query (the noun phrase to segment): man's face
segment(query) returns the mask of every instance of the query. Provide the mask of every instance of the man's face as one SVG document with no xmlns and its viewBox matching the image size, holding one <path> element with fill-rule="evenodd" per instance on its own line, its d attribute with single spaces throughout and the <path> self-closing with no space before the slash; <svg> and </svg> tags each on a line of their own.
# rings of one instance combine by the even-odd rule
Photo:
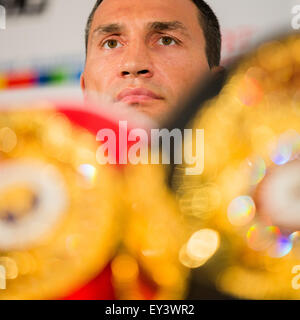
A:
<svg viewBox="0 0 300 320">
<path fill-rule="evenodd" d="M 190 0 L 104 0 L 96 10 L 92 23 L 89 38 L 86 65 L 81 81 L 82 88 L 86 92 L 93 91 L 107 96 L 115 103 L 122 102 L 134 107 L 156 119 L 160 118 L 176 105 L 202 75 L 209 71 L 207 59 L 205 52 L 205 39 L 198 18 L 198 7 Z"/>
</svg>

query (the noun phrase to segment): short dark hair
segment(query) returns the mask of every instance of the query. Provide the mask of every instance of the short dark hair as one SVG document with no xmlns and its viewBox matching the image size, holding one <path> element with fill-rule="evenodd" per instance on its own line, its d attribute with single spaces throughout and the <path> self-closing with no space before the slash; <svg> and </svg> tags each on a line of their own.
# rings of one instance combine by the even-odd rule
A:
<svg viewBox="0 0 300 320">
<path fill-rule="evenodd" d="M 216 16 L 213 11 L 207 3 L 202 0 L 190 0 L 198 7 L 199 11 L 199 21 L 203 31 L 206 43 L 206 54 L 209 66 L 211 68 L 220 64 L 221 52 L 221 34 L 219 22 Z M 89 16 L 86 27 L 85 32 L 85 39 L 86 51 L 87 53 L 88 41 L 89 35 L 92 22 L 94 15 L 97 9 L 103 0 L 97 0 Z"/>
</svg>

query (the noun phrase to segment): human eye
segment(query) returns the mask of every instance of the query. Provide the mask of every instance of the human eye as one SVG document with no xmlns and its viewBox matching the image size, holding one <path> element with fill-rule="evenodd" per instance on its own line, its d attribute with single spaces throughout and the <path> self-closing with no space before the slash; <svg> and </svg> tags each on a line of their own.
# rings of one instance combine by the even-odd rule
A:
<svg viewBox="0 0 300 320">
<path fill-rule="evenodd" d="M 102 45 L 103 48 L 108 49 L 113 49 L 121 47 L 122 45 L 118 40 L 114 39 L 109 39 L 105 41 Z"/>
<path fill-rule="evenodd" d="M 174 45 L 178 43 L 175 39 L 169 36 L 164 36 L 160 38 L 158 43 L 161 45 L 166 46 L 170 46 Z"/>
</svg>

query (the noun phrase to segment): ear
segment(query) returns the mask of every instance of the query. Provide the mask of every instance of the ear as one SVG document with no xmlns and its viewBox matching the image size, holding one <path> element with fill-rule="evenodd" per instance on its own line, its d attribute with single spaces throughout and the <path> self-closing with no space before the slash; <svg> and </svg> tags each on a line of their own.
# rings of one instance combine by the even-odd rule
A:
<svg viewBox="0 0 300 320">
<path fill-rule="evenodd" d="M 84 94 L 85 88 L 85 84 L 84 73 L 82 73 L 80 77 L 80 83 L 81 89 L 83 92 Z"/>
<path fill-rule="evenodd" d="M 221 73 L 225 71 L 225 68 L 222 66 L 214 66 L 211 70 L 212 73 L 214 74 Z"/>
<path fill-rule="evenodd" d="M 85 83 L 84 72 L 83 72 L 80 77 L 80 84 L 83 95 L 84 101 L 88 100 L 87 99 L 86 85 Z"/>
</svg>

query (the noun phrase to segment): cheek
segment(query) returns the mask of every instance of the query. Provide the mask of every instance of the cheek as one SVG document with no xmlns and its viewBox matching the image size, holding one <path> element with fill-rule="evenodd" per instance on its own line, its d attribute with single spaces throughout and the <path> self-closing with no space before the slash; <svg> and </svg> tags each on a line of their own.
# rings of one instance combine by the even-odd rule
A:
<svg viewBox="0 0 300 320">
<path fill-rule="evenodd" d="M 86 64 L 84 73 L 85 75 L 85 81 L 86 89 L 90 90 L 105 91 L 109 86 L 113 78 L 114 73 L 115 63 L 108 58 L 104 58 L 89 58 Z"/>
<path fill-rule="evenodd" d="M 209 68 L 205 57 L 202 57 L 201 54 L 195 55 L 194 56 L 186 53 L 185 51 L 179 52 L 175 52 L 175 49 L 174 52 L 171 52 L 167 55 L 163 55 L 158 58 L 156 62 L 159 67 L 157 68 L 158 76 L 161 82 L 166 85 L 172 93 L 175 98 L 177 99 L 190 90 L 192 86 L 194 86 L 198 79 L 209 71 Z"/>
</svg>

